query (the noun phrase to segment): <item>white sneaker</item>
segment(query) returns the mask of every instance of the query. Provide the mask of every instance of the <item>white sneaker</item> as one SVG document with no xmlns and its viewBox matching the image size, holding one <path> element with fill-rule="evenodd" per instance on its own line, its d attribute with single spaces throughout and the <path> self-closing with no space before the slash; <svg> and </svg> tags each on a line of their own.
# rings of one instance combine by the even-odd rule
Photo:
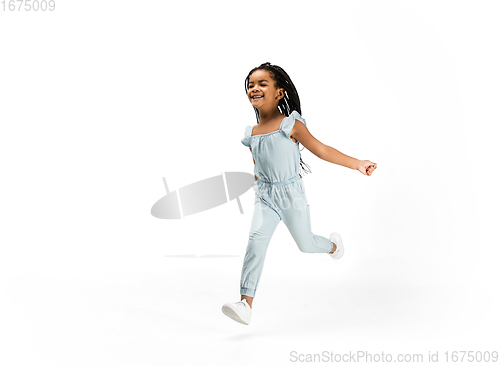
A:
<svg viewBox="0 0 500 366">
<path fill-rule="evenodd" d="M 251 319 L 252 310 L 246 299 L 236 302 L 232 302 L 224 304 L 222 308 L 222 312 L 229 317 L 234 320 L 240 323 L 248 325 Z"/>
<path fill-rule="evenodd" d="M 337 247 L 334 253 L 328 253 L 332 259 L 340 259 L 344 254 L 344 248 L 341 236 L 338 233 L 334 232 L 330 235 L 330 240 L 334 242 Z"/>
</svg>

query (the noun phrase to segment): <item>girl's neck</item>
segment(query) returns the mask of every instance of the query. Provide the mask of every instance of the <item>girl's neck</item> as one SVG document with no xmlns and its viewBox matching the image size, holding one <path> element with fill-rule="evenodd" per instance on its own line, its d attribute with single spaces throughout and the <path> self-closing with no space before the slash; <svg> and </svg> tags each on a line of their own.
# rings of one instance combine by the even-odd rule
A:
<svg viewBox="0 0 500 366">
<path fill-rule="evenodd" d="M 280 119 L 284 117 L 279 111 L 278 109 L 274 109 L 276 110 L 268 111 L 263 111 L 259 110 L 259 124 L 263 123 L 264 124 L 275 121 L 275 120 Z"/>
</svg>

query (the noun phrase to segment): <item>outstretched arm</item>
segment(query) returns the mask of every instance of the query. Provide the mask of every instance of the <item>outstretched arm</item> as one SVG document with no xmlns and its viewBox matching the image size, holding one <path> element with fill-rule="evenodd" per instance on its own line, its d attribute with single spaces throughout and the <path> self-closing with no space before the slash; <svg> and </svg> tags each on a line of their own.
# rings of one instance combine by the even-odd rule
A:
<svg viewBox="0 0 500 366">
<path fill-rule="evenodd" d="M 290 136 L 291 137 L 298 141 L 310 151 L 323 160 L 359 171 L 366 175 L 371 175 L 378 165 L 368 160 L 359 160 L 344 154 L 333 148 L 320 142 L 313 136 L 302 122 L 296 121 L 292 129 Z"/>
</svg>

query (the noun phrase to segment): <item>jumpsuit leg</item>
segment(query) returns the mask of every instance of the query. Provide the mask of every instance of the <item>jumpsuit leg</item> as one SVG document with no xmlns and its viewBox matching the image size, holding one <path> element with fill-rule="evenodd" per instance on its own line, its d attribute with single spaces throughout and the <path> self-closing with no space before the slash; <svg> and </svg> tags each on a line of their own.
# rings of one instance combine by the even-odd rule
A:
<svg viewBox="0 0 500 366">
<path fill-rule="evenodd" d="M 254 297 L 263 268 L 265 258 L 269 242 L 275 230 L 281 219 L 280 215 L 257 195 L 254 202 L 254 211 L 252 219 L 248 242 L 241 275 L 240 286 L 240 294 L 243 295 Z"/>
<path fill-rule="evenodd" d="M 277 201 L 281 217 L 299 248 L 302 252 L 309 253 L 326 253 L 332 251 L 333 245 L 332 241 L 325 237 L 316 235 L 312 232 L 311 225 L 309 205 L 302 186 L 299 186 L 302 182 L 288 186 L 292 189 L 283 190 L 279 201 Z"/>
</svg>

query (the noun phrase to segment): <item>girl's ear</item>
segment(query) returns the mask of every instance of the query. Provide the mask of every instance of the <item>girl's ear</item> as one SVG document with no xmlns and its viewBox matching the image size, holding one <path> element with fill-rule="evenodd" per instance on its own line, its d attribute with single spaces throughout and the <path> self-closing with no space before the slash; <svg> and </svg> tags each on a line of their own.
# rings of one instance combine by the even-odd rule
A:
<svg viewBox="0 0 500 366">
<path fill-rule="evenodd" d="M 278 98 L 280 99 L 284 97 L 284 90 L 285 89 L 281 88 L 279 89 L 278 90 Z"/>
</svg>

